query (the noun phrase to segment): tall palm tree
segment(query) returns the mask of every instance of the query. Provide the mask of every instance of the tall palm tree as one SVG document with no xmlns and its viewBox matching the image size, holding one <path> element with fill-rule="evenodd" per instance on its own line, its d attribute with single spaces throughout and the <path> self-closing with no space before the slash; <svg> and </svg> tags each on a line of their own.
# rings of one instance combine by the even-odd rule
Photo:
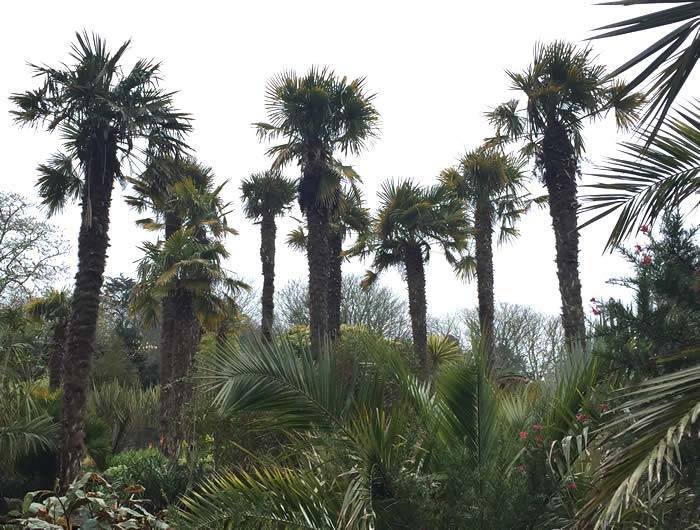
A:
<svg viewBox="0 0 700 530">
<path fill-rule="evenodd" d="M 330 256 L 327 298 L 328 314 L 328 333 L 331 340 L 337 339 L 340 335 L 342 292 L 342 264 L 347 258 L 343 246 L 348 236 L 354 233 L 360 238 L 364 238 L 371 225 L 369 210 L 364 206 L 361 191 L 355 186 L 345 186 L 342 190 L 336 207 L 331 218 L 329 226 L 329 244 Z M 307 239 L 306 234 L 301 226 L 288 234 L 287 243 L 297 250 L 306 251 Z"/>
<path fill-rule="evenodd" d="M 226 311 L 226 301 L 222 301 L 216 292 L 219 288 L 228 296 L 231 284 L 221 268 L 221 261 L 228 256 L 220 241 L 223 235 L 232 231 L 225 222 L 226 206 L 219 196 L 224 185 L 214 188 L 212 171 L 193 160 L 154 160 L 141 177 L 130 181 L 137 194 L 126 199 L 128 203 L 140 210 L 151 209 L 156 217 L 139 220 L 140 225 L 153 230 L 163 230 L 167 238 L 154 244 L 144 244 L 145 255 L 139 267 L 139 282 L 133 292 L 132 304 L 135 311 L 141 312 L 147 321 L 160 321 L 161 390 L 160 399 L 160 431 L 162 448 L 170 457 L 175 457 L 186 433 L 184 422 L 173 420 L 183 417 L 183 410 L 191 395 L 190 376 L 203 325 L 214 326 Z"/>
<path fill-rule="evenodd" d="M 499 149 L 491 147 L 482 147 L 465 154 L 460 160 L 457 166 L 444 171 L 441 177 L 442 183 L 454 192 L 464 202 L 468 215 L 474 219 L 475 262 L 479 308 L 479 321 L 487 365 L 497 368 L 503 368 L 502 359 L 497 359 L 494 347 L 494 323 L 495 315 L 494 292 L 493 237 L 495 225 L 500 225 L 498 242 L 502 243 L 508 238 L 518 235 L 514 225 L 519 217 L 526 211 L 529 201 L 525 187 L 524 160 L 502 153 Z"/>
<path fill-rule="evenodd" d="M 403 270 L 407 284 L 409 307 L 414 348 L 423 374 L 427 376 L 430 372 L 427 342 L 427 314 L 425 264 L 429 259 L 432 246 L 437 245 L 441 247 L 449 263 L 459 270 L 463 269 L 465 262 L 460 254 L 465 250 L 470 230 L 462 203 L 447 187 L 440 185 L 424 188 L 410 180 L 384 183 L 379 194 L 379 210 L 372 222 L 371 234 L 360 240 L 348 254 L 373 255 L 372 270 L 368 271 L 363 281 L 364 287 L 369 287 L 376 279 L 380 273 L 393 266 Z"/>
<path fill-rule="evenodd" d="M 490 121 L 497 127 L 497 136 L 525 136 L 528 142 L 526 151 L 535 156 L 537 170 L 547 188 L 555 240 L 557 272 L 562 303 L 562 318 L 568 347 L 573 347 L 585 340 L 585 326 L 578 266 L 579 252 L 577 181 L 580 170 L 580 157 L 584 150 L 582 131 L 584 120 L 599 117 L 613 107 L 619 127 L 629 127 L 636 119 L 641 98 L 636 94 L 622 96 L 625 87 L 608 79 L 604 67 L 597 64 L 590 48 L 579 48 L 569 43 L 558 41 L 549 44 L 536 46 L 533 63 L 522 73 L 507 72 L 515 89 L 522 91 L 527 98 L 524 123 L 517 114 L 517 103 L 513 102 L 500 106 L 489 114 Z"/>
<path fill-rule="evenodd" d="M 57 290 L 53 289 L 46 293 L 43 297 L 30 300 L 24 308 L 30 318 L 47 322 L 52 326 L 51 350 L 49 356 L 48 364 L 49 386 L 50 390 L 56 390 L 60 387 L 63 374 L 63 367 L 66 335 L 71 306 L 70 295 L 67 290 Z"/>
<path fill-rule="evenodd" d="M 33 66 L 35 73 L 45 81 L 39 89 L 13 95 L 11 99 L 18 109 L 12 112 L 19 123 L 46 126 L 48 131 L 60 130 L 68 153 L 55 155 L 47 164 L 40 166 L 39 192 L 50 214 L 57 212 L 69 201 L 81 199 L 82 219 L 78 243 L 78 263 L 64 363 L 70 368 L 64 373 L 63 440 L 61 459 L 60 483 L 65 487 L 78 472 L 84 448 L 84 428 L 91 361 L 94 346 L 100 294 L 108 244 L 109 211 L 114 180 L 122 180 L 121 163 L 144 143 L 143 149 L 156 149 L 164 153 L 183 146 L 182 135 L 190 129 L 189 117 L 172 109 L 172 94 L 159 88 L 160 73 L 159 64 L 146 60 L 138 60 L 129 71 L 119 64 L 130 42 L 125 43 L 113 54 L 108 51 L 105 40 L 79 33 L 70 53 L 74 63 L 57 67 Z"/>
<path fill-rule="evenodd" d="M 328 233 L 330 218 L 337 202 L 341 178 L 354 178 L 354 173 L 336 161 L 336 153 L 357 155 L 365 148 L 367 141 L 377 135 L 379 115 L 373 104 L 374 95 L 366 93 L 364 77 L 350 81 L 337 76 L 327 68 L 313 68 L 302 77 L 290 71 L 279 75 L 268 82 L 266 106 L 270 123 L 256 123 L 259 138 L 273 140 L 281 137 L 284 142 L 268 148 L 268 154 L 274 158 L 273 169 L 278 169 L 295 160 L 300 166 L 302 174 L 299 183 L 299 205 L 307 218 L 311 341 L 313 354 L 318 356 L 328 331 L 327 294 L 329 254 Z"/>
<path fill-rule="evenodd" d="M 261 328 L 262 336 L 269 341 L 272 337 L 272 329 L 274 314 L 275 241 L 277 228 L 275 218 L 289 209 L 296 194 L 296 183 L 282 176 L 278 171 L 272 170 L 261 173 L 254 174 L 242 181 L 241 190 L 245 215 L 249 218 L 260 224 L 261 239 L 260 256 L 262 265 L 263 285 L 261 300 L 262 310 Z"/>
</svg>

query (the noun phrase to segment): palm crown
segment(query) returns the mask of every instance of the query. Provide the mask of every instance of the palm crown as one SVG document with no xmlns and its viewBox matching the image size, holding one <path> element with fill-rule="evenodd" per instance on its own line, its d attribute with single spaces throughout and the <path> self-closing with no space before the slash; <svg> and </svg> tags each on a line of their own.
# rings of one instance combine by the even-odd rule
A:
<svg viewBox="0 0 700 530">
<path fill-rule="evenodd" d="M 486 114 L 497 130 L 497 137 L 518 137 L 525 133 L 530 141 L 529 152 L 539 153 L 541 136 L 546 128 L 554 124 L 562 125 L 570 136 L 576 155 L 580 154 L 585 148 L 581 132 L 583 119 L 596 117 L 613 108 L 619 126 L 623 128 L 631 126 L 638 117 L 637 111 L 642 99 L 638 94 L 627 94 L 623 85 L 609 80 L 604 67 L 596 63 L 591 47 L 579 48 L 568 42 L 556 41 L 548 45 L 538 44 L 535 49 L 533 62 L 523 73 L 507 72 L 513 84 L 514 89 L 522 91 L 528 98 L 524 117 L 518 114 L 516 101 L 507 102 Z"/>
<path fill-rule="evenodd" d="M 246 217 L 257 220 L 267 216 L 277 216 L 289 209 L 296 192 L 296 184 L 293 180 L 286 178 L 278 171 L 272 170 L 261 173 L 256 173 L 243 180 L 240 187 Z"/>
<path fill-rule="evenodd" d="M 283 137 L 284 142 L 268 148 L 268 155 L 273 157 L 273 169 L 278 169 L 295 160 L 302 166 L 322 164 L 327 169 L 335 167 L 336 171 L 327 171 L 326 179 L 316 182 L 301 181 L 299 202 L 303 209 L 323 198 L 333 196 L 337 188 L 339 177 L 338 170 L 352 173 L 334 160 L 334 152 L 339 151 L 345 154 L 358 154 L 365 146 L 367 141 L 377 135 L 379 115 L 373 104 L 374 94 L 366 94 L 364 77 L 348 82 L 346 77 L 338 78 L 333 71 L 326 68 L 312 68 L 305 76 L 299 76 L 293 72 L 285 72 L 272 79 L 267 86 L 266 103 L 270 123 L 255 123 L 260 139 L 274 140 Z"/>
<path fill-rule="evenodd" d="M 351 252 L 361 254 L 374 253 L 373 272 L 368 272 L 364 282 L 365 287 L 371 284 L 379 273 L 392 266 L 399 266 L 404 263 L 407 251 L 414 249 L 419 250 L 425 262 L 429 260 L 431 246 L 437 244 L 442 248 L 449 263 L 456 267 L 460 267 L 461 261 L 459 254 L 466 248 L 469 226 L 460 200 L 447 187 L 439 185 L 425 189 L 409 179 L 398 183 L 390 181 L 384 184 L 379 194 L 380 209 L 372 224 L 371 234 L 366 238 L 362 238 Z"/>
<path fill-rule="evenodd" d="M 138 149 L 167 153 L 185 147 L 182 137 L 190 128 L 188 115 L 174 110 L 172 103 L 173 93 L 164 91 L 158 87 L 160 64 L 146 60 L 138 60 L 127 74 L 122 72 L 120 62 L 129 45 L 128 40 L 113 55 L 108 52 L 105 41 L 98 37 L 77 33 L 77 43 L 73 45 L 71 55 L 76 63 L 58 68 L 32 65 L 37 75 L 45 80 L 39 89 L 13 95 L 11 99 L 18 109 L 12 112 L 17 122 L 35 125 L 45 125 L 49 131 L 59 129 L 65 140 L 67 153 L 54 156 L 47 164 L 40 166 L 40 194 L 51 213 L 61 209 L 67 200 L 77 198 L 81 190 L 81 179 L 73 167 L 74 159 L 84 166 L 89 162 L 92 142 L 96 139 L 107 140 L 114 145 L 113 159 L 108 161 L 120 177 L 118 155 L 129 156 L 140 139 L 146 143 Z"/>
<path fill-rule="evenodd" d="M 464 201 L 469 213 L 473 214 L 477 203 L 484 204 L 490 212 L 492 223 L 500 222 L 500 240 L 504 241 L 508 237 L 517 235 L 514 224 L 527 209 L 530 203 L 525 185 L 526 178 L 523 172 L 525 161 L 521 158 L 505 154 L 491 147 L 481 147 L 465 154 L 460 160 L 456 167 L 445 170 L 440 177 L 441 182 Z"/>
<path fill-rule="evenodd" d="M 70 301 L 71 297 L 69 291 L 52 289 L 42 297 L 30 300 L 25 306 L 25 311 L 30 318 L 35 319 L 43 319 L 51 322 L 67 320 L 70 315 Z"/>
</svg>

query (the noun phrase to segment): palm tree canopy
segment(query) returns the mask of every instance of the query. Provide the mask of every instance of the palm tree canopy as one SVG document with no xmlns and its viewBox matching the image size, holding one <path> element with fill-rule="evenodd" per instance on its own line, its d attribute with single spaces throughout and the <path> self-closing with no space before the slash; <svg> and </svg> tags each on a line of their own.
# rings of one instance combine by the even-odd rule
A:
<svg viewBox="0 0 700 530">
<path fill-rule="evenodd" d="M 669 211 L 690 200 L 692 207 L 697 207 L 700 187 L 700 108 L 696 102 L 693 106 L 679 112 L 655 135 L 652 130 L 644 132 L 639 143 L 625 142 L 621 144 L 622 156 L 609 159 L 595 174 L 602 181 L 589 187 L 603 192 L 584 197 L 586 204 L 583 211 L 595 211 L 596 215 L 584 223 L 582 227 L 619 211 L 616 223 L 605 247 L 612 249 L 633 233 L 638 233 L 641 226 L 654 223 L 665 211 Z"/>
<path fill-rule="evenodd" d="M 75 63 L 54 68 L 46 66 L 32 65 L 37 77 L 44 79 L 41 88 L 10 96 L 17 108 L 11 112 L 17 122 L 36 126 L 43 125 L 50 131 L 59 130 L 65 141 L 66 153 L 57 154 L 46 164 L 39 167 L 40 175 L 39 187 L 40 193 L 51 214 L 61 210 L 68 200 L 76 199 L 81 189 L 81 179 L 72 164 L 76 160 L 83 166 L 89 161 L 91 141 L 108 138 L 114 144 L 118 154 L 129 156 L 135 148 L 166 153 L 187 148 L 182 136 L 190 130 L 190 116 L 173 109 L 173 93 L 159 89 L 160 64 L 147 60 L 138 60 L 129 71 L 125 71 L 120 63 L 130 41 L 123 43 L 114 54 L 109 52 L 105 41 L 98 36 L 78 33 L 70 55 Z M 146 143 L 145 147 L 134 146 L 140 140 Z"/>
<path fill-rule="evenodd" d="M 497 107 L 486 115 L 496 128 L 498 136 L 519 137 L 524 134 L 530 141 L 525 152 L 537 154 L 540 149 L 541 136 L 546 128 L 554 123 L 565 126 L 577 155 L 585 150 L 581 133 L 583 119 L 599 117 L 613 107 L 618 126 L 622 128 L 630 127 L 638 117 L 637 110 L 642 100 L 641 95 L 627 93 L 623 85 L 609 80 L 604 67 L 598 64 L 590 47 L 581 48 L 563 41 L 556 41 L 549 44 L 538 44 L 535 48 L 533 62 L 527 69 L 520 73 L 510 71 L 506 72 L 512 82 L 512 88 L 523 92 L 528 97 L 524 115 L 517 110 L 517 102 L 512 101 Z"/>
<path fill-rule="evenodd" d="M 612 72 L 609 77 L 617 76 L 649 61 L 642 71 L 626 84 L 623 94 L 628 94 L 639 87 L 647 86 L 646 95 L 650 104 L 642 119 L 643 123 L 656 122 L 646 141 L 653 139 L 658 132 L 673 104 L 700 57 L 700 3 L 693 0 L 680 0 L 671 7 L 664 7 L 656 11 L 610 24 L 596 29 L 600 33 L 591 39 L 607 38 L 676 25 L 673 29 Z M 618 0 L 604 3 L 604 5 L 634 5 L 669 4 L 668 0 Z"/>
<path fill-rule="evenodd" d="M 154 324 L 158 319 L 159 303 L 163 297 L 176 290 L 184 290 L 193 295 L 198 316 L 204 326 L 211 329 L 235 306 L 234 297 L 241 289 L 249 288 L 246 284 L 230 277 L 221 264 L 229 255 L 221 240 L 209 241 L 199 239 L 195 228 L 182 228 L 166 240 L 154 243 L 146 242 L 142 247 L 144 255 L 138 266 L 139 281 L 132 292 L 131 305 L 133 311 L 142 315 L 145 322 Z"/>
<path fill-rule="evenodd" d="M 155 213 L 158 219 L 162 219 L 167 213 L 181 214 L 182 205 L 178 205 L 173 192 L 173 186 L 177 183 L 189 179 L 200 191 L 209 191 L 213 189 L 214 176 L 212 170 L 191 157 L 150 156 L 145 170 L 137 177 L 126 178 L 132 187 L 133 193 L 125 198 L 127 203 L 140 213 L 150 210 Z"/>
<path fill-rule="evenodd" d="M 485 204 L 490 211 L 493 223 L 501 222 L 500 241 L 517 234 L 514 224 L 527 210 L 531 203 L 539 199 L 529 199 L 526 187 L 525 162 L 523 158 L 506 154 L 493 147 L 484 146 L 466 153 L 459 161 L 457 166 L 444 170 L 440 176 L 440 181 L 464 201 L 469 213 L 473 214 L 478 203 Z"/>
<path fill-rule="evenodd" d="M 268 83 L 266 94 L 266 105 L 269 121 L 254 124 L 261 139 L 273 140 L 282 139 L 282 143 L 271 146 L 266 153 L 273 158 L 272 169 L 279 169 L 296 160 L 302 168 L 310 164 L 319 165 L 323 172 L 318 181 L 312 182 L 302 178 L 299 183 L 299 204 L 304 209 L 318 203 L 334 204 L 342 177 L 353 180 L 357 176 L 351 167 L 341 165 L 335 158 L 336 151 L 345 154 L 357 154 L 364 149 L 368 141 L 378 135 L 379 115 L 373 103 L 375 95 L 366 92 L 364 77 L 349 81 L 344 77 L 338 77 L 331 69 L 314 67 L 302 77 L 291 71 L 279 74 Z"/>
<path fill-rule="evenodd" d="M 70 314 L 71 302 L 71 294 L 66 290 L 58 290 L 52 289 L 46 293 L 43 297 L 31 299 L 25 306 L 25 311 L 28 316 L 33 319 L 43 319 L 50 322 L 62 321 L 67 320 Z"/>
<path fill-rule="evenodd" d="M 392 266 L 402 266 L 408 249 L 419 249 L 425 261 L 429 260 L 431 246 L 440 245 L 449 263 L 456 267 L 461 265 L 461 252 L 466 249 L 470 228 L 462 202 L 447 186 L 440 185 L 424 188 L 409 179 L 399 182 L 389 181 L 384 183 L 379 194 L 380 205 L 378 213 L 372 221 L 371 233 L 360 239 L 353 249 L 348 252 L 349 255 L 364 255 L 373 254 L 373 272 L 368 272 L 364 282 L 366 286 L 373 282 L 377 274 Z"/>
<path fill-rule="evenodd" d="M 270 170 L 260 173 L 256 173 L 243 180 L 240 187 L 245 215 L 251 219 L 258 220 L 267 215 L 275 217 L 289 209 L 296 193 L 297 183 L 293 180 L 284 177 L 279 171 Z"/>
</svg>

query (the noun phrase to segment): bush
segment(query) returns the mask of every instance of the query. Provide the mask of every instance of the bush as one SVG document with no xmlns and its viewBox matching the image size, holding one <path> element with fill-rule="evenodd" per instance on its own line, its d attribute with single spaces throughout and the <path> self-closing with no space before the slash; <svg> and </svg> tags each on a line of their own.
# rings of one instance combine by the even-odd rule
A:
<svg viewBox="0 0 700 530">
<path fill-rule="evenodd" d="M 155 509 L 162 509 L 174 503 L 187 489 L 192 482 L 201 476 L 201 470 L 195 468 L 191 469 L 184 465 L 171 462 L 155 448 L 143 449 L 123 452 L 113 456 L 109 463 L 110 467 L 105 471 L 105 476 L 121 487 L 129 487 L 139 485 L 144 488 L 144 496 L 152 502 Z"/>
<path fill-rule="evenodd" d="M 23 504 L 23 518 L 16 521 L 26 529 L 114 528 L 150 530 L 155 529 L 163 530 L 170 527 L 164 521 L 151 514 L 145 507 L 145 501 L 136 497 L 143 492 L 143 488 L 131 487 L 120 492 L 99 475 L 95 473 L 87 473 L 72 484 L 64 496 L 49 496 L 38 502 L 46 492 L 31 492 L 26 495 Z"/>
</svg>

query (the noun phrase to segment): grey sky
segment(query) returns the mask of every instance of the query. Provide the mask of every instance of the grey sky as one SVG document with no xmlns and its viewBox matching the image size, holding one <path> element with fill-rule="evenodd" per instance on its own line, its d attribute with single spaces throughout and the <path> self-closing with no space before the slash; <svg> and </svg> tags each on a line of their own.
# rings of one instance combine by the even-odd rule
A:
<svg viewBox="0 0 700 530">
<path fill-rule="evenodd" d="M 521 70 L 530 62 L 535 42 L 563 38 L 576 41 L 586 38 L 594 27 L 640 12 L 639 8 L 596 7 L 591 0 L 375 2 L 360 0 L 351 3 L 331 1 L 201 2 L 124 0 L 112 5 L 92 1 L 8 3 L 3 6 L 0 34 L 3 75 L 0 79 L 0 133 L 3 149 L 2 189 L 34 195 L 35 168 L 57 149 L 60 138 L 13 125 L 9 113 L 8 94 L 37 86 L 25 61 L 53 64 L 65 59 L 75 30 L 87 29 L 103 35 L 114 48 L 129 37 L 133 42 L 126 62 L 145 56 L 163 60 L 164 87 L 180 91 L 176 99 L 178 107 L 193 114 L 196 121 L 191 143 L 201 161 L 212 167 L 219 178 L 230 180 L 226 195 L 237 207 L 230 221 L 241 233 L 227 241 L 232 256 L 229 267 L 246 279 L 259 282 L 258 229 L 239 215 L 239 179 L 269 164 L 250 124 L 265 119 L 264 96 L 266 79 L 284 69 L 306 70 L 310 65 L 327 65 L 348 77 L 366 76 L 369 90 L 377 93 L 376 104 L 382 116 L 382 135 L 358 160 L 349 160 L 363 178 L 369 204 L 375 207 L 378 184 L 387 177 L 412 177 L 428 184 L 466 149 L 477 146 L 490 131 L 482 113 L 489 107 L 519 95 L 510 90 L 504 69 Z M 521 238 L 496 251 L 496 300 L 530 305 L 554 314 L 560 306 L 554 262 L 553 236 L 547 211 L 532 212 L 521 225 Z M 584 299 L 621 293 L 604 283 L 609 277 L 623 274 L 627 268 L 621 258 L 601 254 L 611 223 L 602 222 L 583 231 L 581 261 Z M 140 242 L 148 236 L 133 225 L 137 216 L 122 203 L 117 192 L 113 202 L 110 251 L 107 272 L 133 274 Z M 442 314 L 476 304 L 476 288 L 456 280 L 440 255 L 435 252 L 428 269 L 428 302 L 432 314 Z M 587 159 L 594 162 L 615 154 L 615 142 L 620 139 L 612 119 L 586 127 Z M 288 218 L 278 230 L 278 285 L 306 274 L 305 258 L 285 248 L 281 239 L 295 223 Z M 594 43 L 602 62 L 615 67 L 652 37 L 648 36 Z M 77 204 L 54 219 L 76 248 L 79 215 Z M 403 291 L 403 284 L 398 273 L 387 275 L 383 281 Z M 345 270 L 361 273 L 367 265 L 353 261 Z M 685 92 L 698 91 L 695 79 Z M 299 169 L 290 166 L 288 174 L 295 177 Z"/>
</svg>

